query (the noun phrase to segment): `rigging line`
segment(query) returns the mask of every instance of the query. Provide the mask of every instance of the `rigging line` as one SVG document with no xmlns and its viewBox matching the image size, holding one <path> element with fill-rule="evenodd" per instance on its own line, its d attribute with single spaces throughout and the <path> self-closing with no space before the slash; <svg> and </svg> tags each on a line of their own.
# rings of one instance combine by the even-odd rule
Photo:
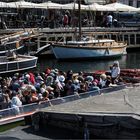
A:
<svg viewBox="0 0 140 140">
<path fill-rule="evenodd" d="M 96 13 L 95 13 L 97 9 L 93 10 L 92 11 L 92 6 L 91 8 L 92 4 L 89 4 L 87 5 L 90 12 L 89 11 L 90 14 L 91 22 L 88 22 L 89 28 L 89 30 L 91 26 L 92 27 L 94 22 L 95 22 L 96 17 L 95 19 L 95 17 Z M 87 0 L 87 3 L 89 3 L 89 0 Z M 94 10 L 94 15 L 93 13 Z M 95 23 L 94 26 L 95 28 Z M 93 16 L 94 16 L 94 17 L 93 18 Z M 89 19 L 88 18 L 88 20 L 89 20 Z"/>
<path fill-rule="evenodd" d="M 23 0 L 23 1 L 19 1 L 20 3 L 18 6 L 18 2 L 15 2 L 15 6 L 16 5 L 19 16 L 19 20 L 22 21 L 21 15 L 21 11 L 23 15 L 23 8 L 20 7 L 20 5 L 23 6 L 25 6 L 21 3 L 25 1 Z M 24 30 L 25 32 L 25 27 L 24 20 L 22 23 L 21 21 L 22 27 Z M 31 5 L 33 5 L 32 3 Z M 20 11 L 20 12 L 19 13 L 19 11 Z"/>
<path fill-rule="evenodd" d="M 95 7 L 96 8 L 92 10 L 92 4 L 88 4 L 88 8 L 90 12 L 91 22 L 90 23 L 89 30 L 91 26 L 92 27 L 94 25 L 95 32 L 97 32 L 97 29 L 95 25 L 96 18 L 96 14 L 97 8 Z M 90 3 L 89 0 L 86 1 L 89 3 Z M 94 3 L 93 2 L 93 4 L 94 4 Z"/>
</svg>

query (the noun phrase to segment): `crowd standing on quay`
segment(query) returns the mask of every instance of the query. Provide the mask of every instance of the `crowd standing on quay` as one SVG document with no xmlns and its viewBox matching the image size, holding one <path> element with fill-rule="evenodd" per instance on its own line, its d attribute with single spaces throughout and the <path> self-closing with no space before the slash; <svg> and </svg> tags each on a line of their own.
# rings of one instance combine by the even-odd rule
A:
<svg viewBox="0 0 140 140">
<path fill-rule="evenodd" d="M 47 28 L 45 27 L 54 28 L 59 28 L 63 27 L 66 28 L 71 27 L 73 28 L 78 27 L 78 13 L 73 13 L 72 11 L 68 10 L 63 11 L 59 10 L 56 10 L 56 11 L 49 14 L 43 15 L 36 15 L 29 13 L 26 12 L 28 11 L 23 11 L 26 13 L 22 13 L 20 10 L 17 14 L 12 14 L 12 13 L 5 16 L 0 15 L 0 29 L 15 28 L 37 28 Z M 116 16 L 112 13 L 105 12 L 102 14 L 93 15 L 95 16 L 94 21 L 93 18 L 87 13 L 82 13 L 81 18 L 81 24 L 83 27 L 87 27 L 91 26 L 92 27 L 96 26 L 109 27 L 115 27 L 119 26 L 118 23 Z"/>
<path fill-rule="evenodd" d="M 43 101 L 47 101 L 55 98 L 67 96 L 76 94 L 80 94 L 87 91 L 99 90 L 106 87 L 110 86 L 110 84 L 114 84 L 118 82 L 117 80 L 119 76 L 120 72 L 119 63 L 117 60 L 110 69 L 110 74 L 106 75 L 105 73 L 101 74 L 99 78 L 90 74 L 86 74 L 86 76 L 83 72 L 79 72 L 76 74 L 71 70 L 65 72 L 57 69 L 53 69 L 47 68 L 45 72 L 37 73 L 28 72 L 22 73 L 16 73 L 11 77 L 0 77 L 0 84 L 1 92 L 3 96 L 0 97 L 0 101 L 1 109 L 9 108 L 28 104 Z"/>
</svg>

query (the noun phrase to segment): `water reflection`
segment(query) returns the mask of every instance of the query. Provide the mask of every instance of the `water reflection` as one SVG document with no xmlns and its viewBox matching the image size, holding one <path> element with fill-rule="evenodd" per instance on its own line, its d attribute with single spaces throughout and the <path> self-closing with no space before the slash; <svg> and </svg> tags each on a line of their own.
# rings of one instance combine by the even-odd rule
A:
<svg viewBox="0 0 140 140">
<path fill-rule="evenodd" d="M 126 65 L 126 68 L 136 68 L 136 69 L 140 68 L 140 53 L 139 52 L 137 53 L 132 53 L 128 54 L 126 58 L 126 63 L 125 61 Z"/>
<path fill-rule="evenodd" d="M 109 60 L 93 60 L 87 61 L 74 61 L 70 62 L 66 61 L 64 62 L 55 60 L 57 59 L 53 59 L 43 58 L 39 59 L 37 67 L 38 72 L 39 71 L 44 71 L 47 67 L 56 68 L 61 69 L 59 70 L 67 71 L 71 69 L 75 72 L 81 71 L 90 72 L 96 70 L 108 70 L 110 65 L 115 61 L 113 60 L 118 60 L 120 63 L 120 67 L 123 68 L 140 68 L 140 53 L 130 53 L 128 54 L 121 57 L 121 58 Z"/>
</svg>

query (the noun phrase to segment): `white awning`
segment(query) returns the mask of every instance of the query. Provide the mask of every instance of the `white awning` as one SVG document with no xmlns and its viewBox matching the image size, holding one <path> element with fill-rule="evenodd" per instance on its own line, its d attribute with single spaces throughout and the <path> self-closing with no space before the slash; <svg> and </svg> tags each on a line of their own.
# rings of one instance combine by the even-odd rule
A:
<svg viewBox="0 0 140 140">
<path fill-rule="evenodd" d="M 64 4 L 62 9 L 74 9 L 78 10 L 78 6 L 79 7 L 77 3 L 71 2 L 73 3 Z M 81 3 L 81 10 L 86 10 L 88 7 L 86 5 L 82 5 Z"/>
<path fill-rule="evenodd" d="M 13 2 L 7 3 L 8 5 L 8 7 L 13 8 L 42 8 L 40 4 L 38 4 L 30 2 L 26 2 L 23 0 L 21 1 Z"/>
<path fill-rule="evenodd" d="M 41 3 L 40 2 L 40 6 L 43 8 L 48 9 L 62 9 L 62 8 L 64 5 L 56 3 L 54 3 L 50 1 L 47 2 Z"/>
<path fill-rule="evenodd" d="M 0 8 L 7 8 L 8 6 L 8 4 L 4 2 L 0 2 Z"/>
<path fill-rule="evenodd" d="M 118 2 L 114 3 L 108 4 L 106 6 L 110 8 L 111 7 L 115 9 L 117 10 L 115 11 L 124 11 L 128 12 L 133 11 L 137 11 L 137 8 L 130 6 L 120 3 L 116 3 Z"/>
<path fill-rule="evenodd" d="M 102 5 L 95 3 L 91 4 L 86 6 L 89 8 L 86 8 L 92 11 L 116 11 L 114 8 L 105 6 L 106 5 Z"/>
</svg>

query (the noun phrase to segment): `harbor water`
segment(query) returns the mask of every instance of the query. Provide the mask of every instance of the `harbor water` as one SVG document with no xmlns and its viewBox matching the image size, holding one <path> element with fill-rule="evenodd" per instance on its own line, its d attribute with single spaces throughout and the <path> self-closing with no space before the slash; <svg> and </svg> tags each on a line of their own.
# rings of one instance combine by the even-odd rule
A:
<svg viewBox="0 0 140 140">
<path fill-rule="evenodd" d="M 73 72 L 77 72 L 81 71 L 86 72 L 91 72 L 97 70 L 109 70 L 109 66 L 113 64 L 113 62 L 117 60 L 120 64 L 120 68 L 124 69 L 126 68 L 131 69 L 129 68 L 138 69 L 140 68 L 140 52 L 136 52 L 130 53 L 130 52 L 117 59 L 101 60 L 87 60 L 81 61 L 77 60 L 73 61 L 57 61 L 55 58 L 51 59 L 45 57 L 41 58 L 39 58 L 37 66 L 36 71 L 45 71 L 47 67 L 52 68 L 56 68 L 63 71 L 73 70 Z"/>
</svg>

